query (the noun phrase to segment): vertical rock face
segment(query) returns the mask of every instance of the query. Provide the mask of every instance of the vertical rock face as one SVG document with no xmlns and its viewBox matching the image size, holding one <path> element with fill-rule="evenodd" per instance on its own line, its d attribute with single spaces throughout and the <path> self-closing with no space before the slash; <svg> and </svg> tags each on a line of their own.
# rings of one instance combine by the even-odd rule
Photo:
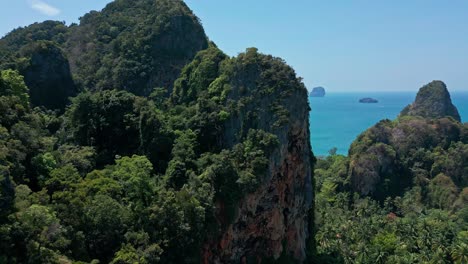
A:
<svg viewBox="0 0 468 264">
<path fill-rule="evenodd" d="M 227 103 L 238 102 L 238 112 L 225 126 L 225 142 L 232 147 L 248 129 L 260 129 L 277 136 L 280 146 L 269 156 L 269 167 L 264 180 L 255 191 L 246 195 L 239 203 L 236 216 L 221 232 L 218 237 L 206 243 L 203 249 L 204 263 L 255 263 L 268 260 L 285 259 L 289 261 L 303 262 L 307 256 L 307 241 L 310 235 L 308 214 L 312 201 L 312 165 L 313 155 L 311 151 L 309 132 L 309 106 L 307 100 L 307 91 L 299 79 L 295 77 L 294 71 L 280 60 L 269 56 L 261 55 L 250 49 L 246 54 L 241 54 L 237 60 L 230 84 L 232 90 Z M 218 218 L 223 222 L 222 201 L 218 207 Z M 278 79 L 270 79 L 268 74 L 274 72 Z"/>
<path fill-rule="evenodd" d="M 402 116 L 406 115 L 411 116 L 420 116 L 426 118 L 440 118 L 449 116 L 454 118 L 455 120 L 460 121 L 460 116 L 456 107 L 452 103 L 450 95 L 445 84 L 441 81 L 432 81 L 432 82 L 422 87 L 417 94 L 416 99 L 414 103 L 406 107 L 401 113 Z"/>
</svg>

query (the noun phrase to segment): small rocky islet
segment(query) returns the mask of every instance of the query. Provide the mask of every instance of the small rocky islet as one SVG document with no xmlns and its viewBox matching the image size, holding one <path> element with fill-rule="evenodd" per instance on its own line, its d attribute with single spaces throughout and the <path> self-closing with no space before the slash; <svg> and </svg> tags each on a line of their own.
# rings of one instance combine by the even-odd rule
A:
<svg viewBox="0 0 468 264">
<path fill-rule="evenodd" d="M 380 102 L 376 99 L 367 97 L 365 98 L 361 98 L 359 101 L 359 103 L 376 103 Z"/>
<path fill-rule="evenodd" d="M 316 87 L 314 88 L 313 88 L 309 95 L 309 96 L 314 97 L 324 97 L 326 93 L 324 88 L 322 87 Z"/>
</svg>

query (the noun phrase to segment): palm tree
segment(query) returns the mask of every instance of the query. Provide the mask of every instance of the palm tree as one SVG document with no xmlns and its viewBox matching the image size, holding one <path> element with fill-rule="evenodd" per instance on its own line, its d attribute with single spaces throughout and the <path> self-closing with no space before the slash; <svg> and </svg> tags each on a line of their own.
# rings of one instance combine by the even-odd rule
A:
<svg viewBox="0 0 468 264">
<path fill-rule="evenodd" d="M 462 242 L 463 243 L 454 246 L 451 252 L 451 256 L 455 264 L 461 264 L 468 263 L 468 245 Z"/>
</svg>

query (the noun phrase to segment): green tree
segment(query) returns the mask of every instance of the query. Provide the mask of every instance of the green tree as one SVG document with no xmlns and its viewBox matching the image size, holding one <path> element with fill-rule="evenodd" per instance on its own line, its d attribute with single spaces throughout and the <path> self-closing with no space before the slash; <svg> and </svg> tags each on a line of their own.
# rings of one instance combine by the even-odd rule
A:
<svg viewBox="0 0 468 264">
<path fill-rule="evenodd" d="M 5 70 L 0 72 L 0 96 L 14 96 L 18 97 L 22 106 L 27 108 L 29 105 L 29 101 L 28 88 L 24 81 L 24 77 L 20 75 L 17 71 L 11 70 Z"/>
<path fill-rule="evenodd" d="M 125 233 L 131 222 L 131 213 L 127 208 L 120 204 L 115 200 L 108 196 L 102 195 L 97 195 L 90 200 L 86 205 L 84 215 L 86 223 L 83 230 L 86 240 L 86 245 L 88 246 L 90 256 L 97 259 L 108 262 L 112 259 L 113 254 L 118 250 L 124 238 Z"/>
<path fill-rule="evenodd" d="M 122 190 L 124 191 L 125 199 L 130 203 L 140 202 L 142 206 L 148 206 L 153 196 L 154 181 L 152 179 L 152 175 L 153 167 L 150 161 L 144 156 L 137 156 L 135 155 L 131 157 L 124 157 L 116 160 L 116 166 L 114 167 L 111 175 L 118 183 L 122 185 Z"/>
<path fill-rule="evenodd" d="M 66 166 L 55 169 L 51 171 L 50 176 L 45 182 L 45 186 L 51 196 L 55 192 L 60 191 L 64 191 L 68 190 L 74 186 L 75 184 L 80 182 L 81 178 L 78 172 L 74 167 L 70 165 L 66 165 Z"/>
<path fill-rule="evenodd" d="M 457 186 L 453 182 L 447 175 L 440 174 L 433 179 L 432 179 L 429 185 L 428 190 L 428 203 L 435 208 L 444 209 L 448 210 L 452 207 L 454 203 L 457 198 L 458 194 Z"/>
<path fill-rule="evenodd" d="M 20 256 L 18 260 L 25 258 L 25 260 L 31 263 L 37 262 L 42 263 L 46 262 L 53 263 L 57 262 L 59 255 L 56 250 L 65 249 L 69 244 L 69 240 L 66 239 L 65 234 L 65 230 L 53 211 L 44 206 L 33 204 L 24 211 L 17 213 L 17 221 L 13 226 L 15 237 L 14 247 L 19 248 L 24 248 L 28 253 L 24 255 Z"/>
</svg>

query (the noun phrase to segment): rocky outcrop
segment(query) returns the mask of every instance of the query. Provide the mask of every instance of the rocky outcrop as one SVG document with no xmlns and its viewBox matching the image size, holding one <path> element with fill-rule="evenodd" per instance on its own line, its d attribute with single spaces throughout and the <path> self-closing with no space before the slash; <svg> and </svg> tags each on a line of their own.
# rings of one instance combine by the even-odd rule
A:
<svg viewBox="0 0 468 264">
<path fill-rule="evenodd" d="M 457 109 L 452 103 L 450 95 L 445 84 L 441 81 L 432 81 L 432 82 L 422 87 L 417 94 L 416 99 L 414 103 L 408 106 L 401 112 L 400 116 L 420 116 L 426 118 L 440 118 L 449 116 L 453 118 L 458 121 L 461 121 L 460 116 Z"/>
<path fill-rule="evenodd" d="M 231 91 L 228 98 L 228 103 L 239 102 L 237 114 L 225 124 L 225 142 L 232 147 L 249 128 L 260 129 L 277 136 L 280 145 L 270 156 L 268 170 L 263 181 L 258 188 L 241 199 L 237 207 L 237 213 L 233 220 L 221 230 L 220 235 L 207 242 L 203 249 L 203 263 L 259 263 L 266 260 L 279 258 L 301 262 L 306 260 L 308 248 L 308 240 L 312 236 L 309 227 L 309 210 L 312 205 L 312 167 L 313 155 L 311 151 L 309 129 L 309 108 L 307 100 L 307 91 L 301 82 L 296 78 L 293 70 L 278 59 L 256 53 L 255 49 L 249 49 L 246 54 L 241 54 L 234 66 L 236 70 L 230 79 Z M 222 201 L 218 201 L 217 216 L 220 223 L 226 221 L 223 211 Z M 279 73 L 281 81 L 268 79 L 268 72 Z M 276 85 L 276 89 L 267 89 L 274 83 L 283 85 Z"/>
<path fill-rule="evenodd" d="M 322 87 L 316 87 L 310 92 L 309 96 L 314 97 L 324 97 L 326 93 L 324 88 Z"/>
</svg>

